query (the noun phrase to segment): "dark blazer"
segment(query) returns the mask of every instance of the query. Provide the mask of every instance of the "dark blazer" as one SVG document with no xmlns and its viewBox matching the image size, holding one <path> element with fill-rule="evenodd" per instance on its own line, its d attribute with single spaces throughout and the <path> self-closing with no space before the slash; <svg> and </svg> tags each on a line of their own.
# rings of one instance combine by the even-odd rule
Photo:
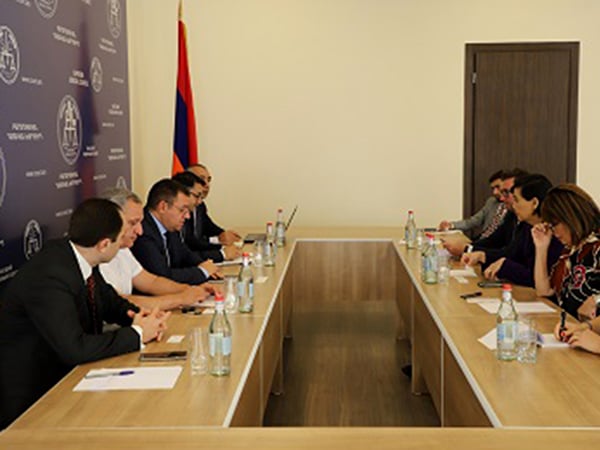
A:
<svg viewBox="0 0 600 450">
<path fill-rule="evenodd" d="M 210 243 L 208 236 L 203 235 L 203 228 L 202 224 L 203 218 L 203 211 L 199 209 L 202 204 L 196 209 L 195 218 L 193 213 L 185 222 L 181 233 L 185 243 L 192 251 L 196 252 L 204 259 L 211 259 L 215 262 L 222 262 L 224 259 L 223 255 L 220 250 L 222 246 L 219 244 Z"/>
<path fill-rule="evenodd" d="M 534 270 L 536 250 L 531 233 L 531 225 L 522 221 L 517 225 L 514 238 L 506 248 L 504 254 L 500 256 L 506 258 L 497 274 L 498 279 L 505 279 L 516 284 L 531 287 L 535 287 L 534 278 Z M 552 237 L 548 251 L 547 264 L 547 270 L 549 274 L 553 265 L 555 264 L 563 250 L 563 246 L 557 238 L 553 236 Z M 486 251 L 486 261 L 485 268 L 495 261 Z"/>
<path fill-rule="evenodd" d="M 197 266 L 205 259 L 191 251 L 182 240 L 179 232 L 167 232 L 169 247 L 169 259 L 167 259 L 163 238 L 156 224 L 149 211 L 145 209 L 142 223 L 143 234 L 137 238 L 131 250 L 137 259 L 147 271 L 173 280 L 181 283 L 192 284 L 200 284 L 207 281 L 207 277 Z M 168 262 L 170 258 L 170 266 Z"/>
<path fill-rule="evenodd" d="M 97 269 L 93 271 L 96 281 L 95 299 L 97 312 L 96 320 L 120 324 L 123 328 L 101 334 L 93 334 L 94 325 L 91 312 L 88 308 L 87 289 L 72 247 L 66 239 L 47 242 L 44 249 L 23 266 L 9 283 L 0 300 L 0 429 L 6 426 L 23 412 L 76 365 L 140 349 L 140 337 L 131 326 L 132 319 L 127 316 L 127 310 L 140 311 L 137 307 L 119 296 L 110 285 L 106 283 Z"/>
<path fill-rule="evenodd" d="M 207 238 L 217 236 L 226 230 L 215 224 L 208 214 L 206 205 L 203 201 L 197 208 L 198 223 L 200 233 L 198 234 Z"/>
<path fill-rule="evenodd" d="M 495 231 L 488 237 L 477 240 L 473 242 L 473 250 L 485 251 L 490 258 L 490 260 L 495 260 L 505 255 L 508 247 L 512 241 L 514 237 L 517 224 L 517 217 L 512 211 L 508 211 L 503 221 Z"/>
</svg>

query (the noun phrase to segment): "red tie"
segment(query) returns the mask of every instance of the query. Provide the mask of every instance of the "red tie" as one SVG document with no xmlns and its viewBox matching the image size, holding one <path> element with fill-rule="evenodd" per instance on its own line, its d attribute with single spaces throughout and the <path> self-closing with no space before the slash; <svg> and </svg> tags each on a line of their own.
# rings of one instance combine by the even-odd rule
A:
<svg viewBox="0 0 600 450">
<path fill-rule="evenodd" d="M 99 327 L 98 329 L 97 311 L 95 299 L 95 291 L 96 283 L 93 272 L 86 281 L 87 292 L 87 296 L 89 309 L 91 313 L 93 325 L 93 334 L 99 334 L 100 332 Z"/>
</svg>

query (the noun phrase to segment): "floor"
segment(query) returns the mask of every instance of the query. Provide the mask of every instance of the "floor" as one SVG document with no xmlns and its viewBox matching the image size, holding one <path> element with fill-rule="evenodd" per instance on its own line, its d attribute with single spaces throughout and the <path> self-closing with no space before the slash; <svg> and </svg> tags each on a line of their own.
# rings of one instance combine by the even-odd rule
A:
<svg viewBox="0 0 600 450">
<path fill-rule="evenodd" d="M 396 315 L 393 301 L 346 301 L 342 302 L 307 302 L 294 304 L 293 325 L 293 338 L 284 340 L 284 394 L 270 396 L 264 419 L 264 426 L 440 426 L 439 419 L 429 396 L 415 396 L 410 393 L 410 381 L 401 371 L 401 367 L 410 362 L 410 348 L 407 341 L 395 339 Z"/>
</svg>

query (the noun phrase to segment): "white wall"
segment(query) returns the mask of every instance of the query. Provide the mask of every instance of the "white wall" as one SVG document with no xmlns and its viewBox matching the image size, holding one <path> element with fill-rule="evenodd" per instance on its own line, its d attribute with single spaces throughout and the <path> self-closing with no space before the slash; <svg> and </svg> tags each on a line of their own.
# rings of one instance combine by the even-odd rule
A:
<svg viewBox="0 0 600 450">
<path fill-rule="evenodd" d="M 185 0 L 184 9 L 200 146 L 199 158 L 211 168 L 215 180 L 208 203 L 214 216 L 224 225 L 262 225 L 280 205 L 289 210 L 298 202 L 297 225 L 392 225 L 404 223 L 407 208 L 416 208 L 418 224 L 433 225 L 443 218 L 455 218 L 461 215 L 463 152 L 463 87 L 465 42 L 581 41 L 578 152 L 578 182 L 600 200 L 600 177 L 596 176 L 600 135 L 596 132 L 600 106 L 600 2 L 593 0 L 506 0 L 499 2 L 476 0 Z M 175 90 L 177 0 L 128 0 L 134 189 L 143 196 L 154 181 L 170 174 Z"/>
</svg>

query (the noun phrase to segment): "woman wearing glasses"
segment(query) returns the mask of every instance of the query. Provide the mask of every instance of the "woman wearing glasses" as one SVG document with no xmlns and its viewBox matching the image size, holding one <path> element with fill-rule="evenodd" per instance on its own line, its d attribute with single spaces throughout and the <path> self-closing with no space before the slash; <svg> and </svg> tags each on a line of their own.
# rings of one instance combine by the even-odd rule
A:
<svg viewBox="0 0 600 450">
<path fill-rule="evenodd" d="M 532 229 L 532 235 L 536 249 L 534 276 L 537 295 L 548 297 L 571 315 L 585 320 L 596 318 L 596 295 L 600 294 L 600 210 L 592 198 L 580 188 L 572 184 L 563 184 L 550 190 L 542 205 L 542 218 L 545 223 L 539 224 Z M 571 345 L 600 353 L 600 335 L 596 334 L 600 327 L 590 322 L 576 325 L 568 324 L 564 333 L 563 340 L 567 340 Z M 546 265 L 549 242 L 553 235 L 565 245 L 565 250 L 549 272 Z"/>
</svg>

